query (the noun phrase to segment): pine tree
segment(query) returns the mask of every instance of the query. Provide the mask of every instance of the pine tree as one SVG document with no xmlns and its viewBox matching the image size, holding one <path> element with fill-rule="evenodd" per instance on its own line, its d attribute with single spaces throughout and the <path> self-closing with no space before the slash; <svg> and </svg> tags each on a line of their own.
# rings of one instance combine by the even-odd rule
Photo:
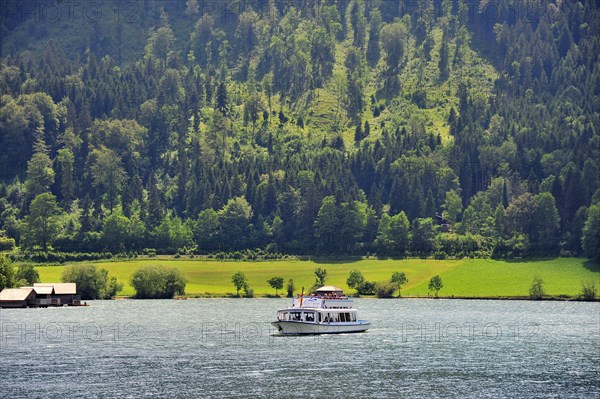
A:
<svg viewBox="0 0 600 399">
<path fill-rule="evenodd" d="M 379 60 L 380 56 L 380 47 L 379 43 L 380 39 L 380 32 L 382 21 L 381 13 L 379 9 L 375 9 L 370 12 L 369 34 L 369 38 L 367 46 L 366 54 L 366 58 L 368 63 L 372 67 L 376 65 Z"/>
<path fill-rule="evenodd" d="M 158 226 L 163 220 L 164 210 L 162 202 L 160 197 L 160 193 L 156 185 L 156 180 L 154 176 L 151 176 L 148 185 L 148 195 L 147 218 L 146 224 L 150 230 L 151 230 Z"/>
<path fill-rule="evenodd" d="M 223 116 L 227 116 L 229 109 L 229 99 L 227 90 L 227 86 L 225 81 L 221 81 L 217 89 L 216 98 L 216 108 L 221 112 Z"/>
<path fill-rule="evenodd" d="M 368 121 L 365 121 L 363 134 L 363 138 L 365 138 L 369 136 L 370 134 L 370 125 Z"/>
<path fill-rule="evenodd" d="M 360 122 L 356 127 L 354 137 L 355 145 L 358 146 L 360 142 L 363 138 L 363 132 Z"/>
<path fill-rule="evenodd" d="M 64 205 L 65 208 L 69 206 L 72 200 L 75 199 L 75 184 L 73 167 L 74 169 L 74 156 L 71 150 L 65 148 L 58 151 L 57 161 L 60 172 L 60 185 L 61 201 Z"/>
<path fill-rule="evenodd" d="M 448 44 L 448 40 L 445 32 L 442 37 L 442 42 L 440 50 L 439 61 L 438 65 L 439 71 L 439 77 L 440 81 L 445 81 L 449 78 Z"/>
<path fill-rule="evenodd" d="M 27 165 L 27 178 L 25 185 L 29 199 L 32 199 L 41 194 L 49 190 L 54 181 L 55 173 L 53 169 L 52 161 L 49 156 L 49 151 L 46 145 L 42 139 L 38 139 L 34 146 L 34 153 Z"/>
</svg>

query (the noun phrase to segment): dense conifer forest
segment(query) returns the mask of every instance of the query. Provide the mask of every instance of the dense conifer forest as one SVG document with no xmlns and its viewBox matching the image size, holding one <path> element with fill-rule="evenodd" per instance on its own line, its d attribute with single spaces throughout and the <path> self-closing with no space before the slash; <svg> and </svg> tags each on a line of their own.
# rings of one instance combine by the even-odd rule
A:
<svg viewBox="0 0 600 399">
<path fill-rule="evenodd" d="M 0 247 L 29 252 L 131 253 L 144 251 L 206 253 L 260 249 L 262 253 L 449 257 L 600 256 L 600 14 L 598 1 L 498 0 L 318 0 L 112 1 L 4 0 L 0 24 Z"/>
</svg>

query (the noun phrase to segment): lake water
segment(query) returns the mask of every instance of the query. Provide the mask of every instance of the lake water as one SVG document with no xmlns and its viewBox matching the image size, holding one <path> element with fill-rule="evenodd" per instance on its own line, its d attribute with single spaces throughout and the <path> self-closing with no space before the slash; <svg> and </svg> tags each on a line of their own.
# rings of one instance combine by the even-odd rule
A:
<svg viewBox="0 0 600 399">
<path fill-rule="evenodd" d="M 277 309 L 289 305 L 289 299 L 190 299 L 183 301 L 141 301 L 131 300 L 90 302 L 90 307 L 11 310 L 0 309 L 0 397 L 6 398 L 60 397 L 65 398 L 101 397 L 230 398 L 280 398 L 505 397 L 555 397 L 600 398 L 600 303 L 404 299 L 400 300 L 357 299 L 360 317 L 373 322 L 369 332 L 360 334 L 285 337 L 273 336 L 274 330 L 270 325 Z"/>
</svg>

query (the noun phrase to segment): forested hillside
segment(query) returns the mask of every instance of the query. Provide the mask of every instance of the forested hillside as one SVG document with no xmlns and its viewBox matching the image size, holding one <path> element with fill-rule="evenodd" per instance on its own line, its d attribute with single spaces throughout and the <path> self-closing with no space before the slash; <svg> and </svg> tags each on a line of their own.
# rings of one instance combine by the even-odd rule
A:
<svg viewBox="0 0 600 399">
<path fill-rule="evenodd" d="M 493 0 L 396 1 L 386 0 L 222 0 L 81 2 L 2 0 L 0 76 L 0 245 L 7 250 L 15 243 L 22 251 L 100 252 L 137 252 L 149 247 L 161 252 L 185 251 L 199 253 L 253 249 L 296 254 L 501 257 L 600 254 L 600 13 L 597 1 Z"/>
</svg>

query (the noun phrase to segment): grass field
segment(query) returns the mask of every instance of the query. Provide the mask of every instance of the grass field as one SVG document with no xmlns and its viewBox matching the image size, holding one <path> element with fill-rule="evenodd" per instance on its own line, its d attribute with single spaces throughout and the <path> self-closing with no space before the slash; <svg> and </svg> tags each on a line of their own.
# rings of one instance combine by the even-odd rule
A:
<svg viewBox="0 0 600 399">
<path fill-rule="evenodd" d="M 308 289 L 315 282 L 314 269 L 318 266 L 327 270 L 326 283 L 341 287 L 351 294 L 355 293 L 347 287 L 345 282 L 349 272 L 354 269 L 360 270 L 368 281 L 388 281 L 394 271 L 405 271 L 409 281 L 403 288 L 403 296 L 428 296 L 427 284 L 430 277 L 437 274 L 441 276 L 444 285 L 439 296 L 484 297 L 497 297 L 526 296 L 534 276 L 540 276 L 544 281 L 544 288 L 547 295 L 557 296 L 562 295 L 575 296 L 581 291 L 582 281 L 592 281 L 600 287 L 600 265 L 584 259 L 574 258 L 557 258 L 549 260 L 514 262 L 479 259 L 473 260 L 444 261 L 413 259 L 403 260 L 368 260 L 332 262 L 298 261 L 243 262 L 170 259 L 149 259 L 126 261 L 96 262 L 98 266 L 107 269 L 110 275 L 116 276 L 125 285 L 119 295 L 130 296 L 135 292 L 129 284 L 130 276 L 141 266 L 153 264 L 178 267 L 189 280 L 185 290 L 188 295 L 205 295 L 224 296 L 235 292 L 230 276 L 237 271 L 242 271 L 247 275 L 250 285 L 258 296 L 274 294 L 274 290 L 266 282 L 270 277 L 279 276 L 294 280 L 298 292 L 303 285 Z M 37 266 L 42 282 L 59 282 L 64 266 Z"/>
</svg>

